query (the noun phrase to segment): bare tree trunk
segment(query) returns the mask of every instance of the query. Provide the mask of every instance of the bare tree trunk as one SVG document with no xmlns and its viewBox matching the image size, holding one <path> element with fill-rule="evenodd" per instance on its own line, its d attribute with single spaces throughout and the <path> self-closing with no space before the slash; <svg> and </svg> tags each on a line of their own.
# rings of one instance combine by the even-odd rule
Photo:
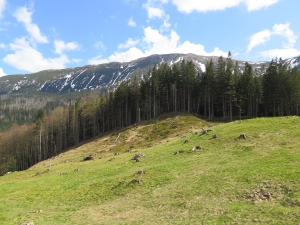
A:
<svg viewBox="0 0 300 225">
<path fill-rule="evenodd" d="M 230 121 L 232 121 L 233 120 L 232 115 L 232 100 L 230 95 Z"/>
<path fill-rule="evenodd" d="M 42 126 L 41 124 L 39 135 L 39 161 L 42 161 Z"/>
</svg>

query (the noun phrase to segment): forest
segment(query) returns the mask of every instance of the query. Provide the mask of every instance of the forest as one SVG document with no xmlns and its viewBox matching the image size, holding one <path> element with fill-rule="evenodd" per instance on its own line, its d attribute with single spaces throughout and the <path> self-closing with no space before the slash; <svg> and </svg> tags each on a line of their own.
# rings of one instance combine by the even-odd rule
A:
<svg viewBox="0 0 300 225">
<path fill-rule="evenodd" d="M 155 65 L 147 73 L 128 81 L 120 83 L 114 91 L 102 93 L 94 91 L 87 97 L 78 98 L 77 102 L 71 102 L 67 105 L 57 107 L 47 114 L 44 109 L 39 109 L 33 123 L 21 125 L 15 124 L 7 131 L 1 133 L 0 140 L 0 176 L 9 171 L 18 171 L 26 169 L 39 162 L 57 155 L 82 142 L 105 133 L 111 131 L 137 123 L 143 120 L 149 120 L 165 113 L 178 112 L 189 112 L 203 117 L 210 121 L 216 117 L 229 121 L 246 118 L 276 116 L 299 115 L 300 91 L 300 73 L 297 68 L 287 68 L 281 59 L 272 60 L 268 66 L 261 67 L 259 71 L 252 68 L 251 64 L 246 63 L 242 71 L 237 62 L 232 59 L 230 51 L 227 58 L 219 57 L 218 62 L 209 61 L 206 65 L 206 70 L 203 74 L 198 73 L 192 61 L 182 61 L 171 66 L 167 64 Z"/>
</svg>

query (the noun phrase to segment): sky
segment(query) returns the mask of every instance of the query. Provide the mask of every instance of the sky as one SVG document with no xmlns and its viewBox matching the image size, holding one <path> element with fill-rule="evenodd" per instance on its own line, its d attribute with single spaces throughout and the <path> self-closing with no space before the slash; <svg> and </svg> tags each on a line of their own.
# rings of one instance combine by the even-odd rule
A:
<svg viewBox="0 0 300 225">
<path fill-rule="evenodd" d="M 234 59 L 249 61 L 268 61 L 277 57 L 284 59 L 300 55 L 300 43 L 298 39 L 300 35 L 300 0 L 294 0 L 83 0 L 0 0 L 0 76 L 15 74 L 27 74 L 49 69 L 61 69 L 112 62 L 126 62 L 153 54 L 184 53 L 191 53 L 208 56 L 226 56 L 230 50 Z"/>
</svg>

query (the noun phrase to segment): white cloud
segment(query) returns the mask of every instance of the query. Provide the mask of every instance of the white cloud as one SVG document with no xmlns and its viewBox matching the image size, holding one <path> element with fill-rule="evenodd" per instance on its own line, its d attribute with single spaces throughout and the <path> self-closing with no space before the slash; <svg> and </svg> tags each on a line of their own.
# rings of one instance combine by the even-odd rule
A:
<svg viewBox="0 0 300 225">
<path fill-rule="evenodd" d="M 128 22 L 128 25 L 132 27 L 135 27 L 136 25 L 136 23 L 131 17 Z"/>
<path fill-rule="evenodd" d="M 106 48 L 104 44 L 102 43 L 104 42 L 98 41 L 100 42 L 96 42 L 94 45 L 95 48 L 98 49 L 105 50 Z"/>
<path fill-rule="evenodd" d="M 270 40 L 272 33 L 268 30 L 265 30 L 261 31 L 257 33 L 256 33 L 250 37 L 250 43 L 248 45 L 247 50 L 248 52 L 252 50 L 255 47 Z"/>
<path fill-rule="evenodd" d="M 162 18 L 163 14 L 164 16 L 164 11 L 161 9 L 149 6 L 146 8 L 148 13 L 148 17 L 151 19 L 156 18 L 154 17 Z"/>
<path fill-rule="evenodd" d="M 156 0 L 156 1 L 160 1 L 162 3 L 165 4 L 169 2 L 169 0 Z M 154 0 L 155 1 L 155 0 Z"/>
<path fill-rule="evenodd" d="M 94 58 L 88 60 L 88 63 L 92 65 L 96 65 L 110 62 L 107 60 L 109 59 L 104 59 L 103 60 L 102 55 L 97 55 L 99 56 L 93 57 Z"/>
<path fill-rule="evenodd" d="M 7 75 L 6 74 L 3 70 L 4 69 L 0 68 L 0 77 Z"/>
<path fill-rule="evenodd" d="M 82 61 L 82 59 L 78 59 L 72 58 L 72 61 L 76 63 L 78 63 Z"/>
<path fill-rule="evenodd" d="M 261 52 L 260 54 L 263 56 L 271 59 L 276 57 L 284 59 L 294 57 L 300 55 L 300 51 L 294 48 L 288 48 L 284 49 L 273 49 Z"/>
<path fill-rule="evenodd" d="M 55 40 L 54 43 L 55 49 L 55 53 L 59 54 L 63 54 L 64 51 L 70 51 L 79 49 L 79 48 L 78 44 L 74 42 L 70 42 L 66 43 L 62 41 L 58 40 Z"/>
<path fill-rule="evenodd" d="M 42 55 L 37 49 L 36 43 L 48 43 L 47 37 L 42 34 L 39 28 L 32 20 L 32 16 L 33 12 L 31 8 L 24 7 L 20 7 L 13 13 L 18 22 L 22 23 L 29 35 L 28 37 L 17 38 L 11 43 L 7 46 L 1 44 L 0 47 L 3 48 L 8 49 L 14 53 L 6 55 L 3 59 L 4 62 L 18 69 L 27 71 L 31 72 L 35 72 L 47 69 L 64 69 L 66 64 L 71 62 L 68 57 L 63 53 L 66 51 L 76 50 L 79 49 L 79 45 L 75 42 L 66 42 L 59 40 L 55 40 L 54 43 L 55 53 L 59 54 L 60 56 L 56 58 L 47 58 Z M 78 59 L 71 60 L 74 62 L 78 61 Z"/>
<path fill-rule="evenodd" d="M 25 27 L 26 31 L 27 31 L 32 39 L 33 40 L 39 43 L 48 43 L 48 40 L 46 36 L 42 35 L 38 26 L 32 22 L 31 15 L 32 17 L 32 11 L 30 11 L 26 8 L 28 7 L 19 7 L 14 13 L 15 18 L 16 16 L 17 21 L 23 23 Z"/>
<path fill-rule="evenodd" d="M 273 34 L 274 34 L 286 37 L 288 40 L 288 44 L 284 43 L 284 47 L 286 48 L 290 48 L 293 47 L 297 39 L 297 37 L 289 27 L 290 24 L 288 23 L 284 24 L 275 24 L 273 27 Z"/>
<path fill-rule="evenodd" d="M 287 24 L 276 24 L 273 26 L 271 32 L 270 30 L 266 30 L 259 32 L 255 34 L 250 37 L 250 42 L 248 45 L 247 52 L 251 51 L 253 48 L 257 46 L 270 40 L 272 36 L 278 35 L 283 37 L 287 39 L 287 42 L 283 42 L 282 48 L 272 49 L 261 52 L 260 51 L 260 55 L 266 58 L 272 58 L 276 57 L 280 58 L 280 57 L 284 59 L 298 55 L 300 55 L 300 51 L 294 48 L 294 44 L 296 43 L 297 38 L 298 38 L 290 28 L 290 23 L 285 23 Z"/>
<path fill-rule="evenodd" d="M 157 17 L 157 18 L 161 18 L 165 15 L 164 11 L 161 6 L 156 2 L 161 2 L 159 1 L 155 0 L 147 0 L 147 3 L 143 4 L 142 7 L 147 10 L 148 16 L 149 19 L 153 19 Z M 162 3 L 166 3 L 168 1 L 163 0 L 161 1 Z"/>
<path fill-rule="evenodd" d="M 139 58 L 144 57 L 145 55 L 141 50 L 135 47 L 133 47 L 124 52 L 116 52 L 107 58 L 102 58 L 101 54 L 89 60 L 88 63 L 94 65 L 111 62 L 126 62 Z"/>
<path fill-rule="evenodd" d="M 247 6 L 248 11 L 261 10 L 259 9 L 265 8 L 278 2 L 280 0 L 246 0 L 245 3 Z"/>
<path fill-rule="evenodd" d="M 275 24 L 272 29 L 272 31 L 268 30 L 264 30 L 256 33 L 250 37 L 250 42 L 248 45 L 247 50 L 248 52 L 252 50 L 255 47 L 270 40 L 272 35 L 278 35 L 287 38 L 288 42 L 289 43 L 283 43 L 283 48 L 288 49 L 292 49 L 297 39 L 297 37 L 291 29 L 289 28 L 290 24 L 288 23 L 284 24 Z"/>
<path fill-rule="evenodd" d="M 181 44 L 179 35 L 173 30 L 167 35 L 162 34 L 157 30 L 150 27 L 144 28 L 144 36 L 142 40 L 141 46 L 147 46 L 142 50 L 136 47 L 130 47 L 127 51 L 121 52 L 116 52 L 108 57 L 104 58 L 100 55 L 93 58 L 89 60 L 89 64 L 98 64 L 110 62 L 127 62 L 139 58 L 147 56 L 154 54 L 182 53 L 192 53 L 200 55 L 209 56 L 227 56 L 228 53 L 223 51 L 216 47 L 212 52 L 206 52 L 203 45 L 193 43 L 186 41 Z"/>
<path fill-rule="evenodd" d="M 162 32 L 163 31 L 168 31 L 171 26 L 172 25 L 168 22 L 170 18 L 170 16 L 168 15 L 166 15 L 164 21 L 163 25 L 160 27 L 160 31 Z"/>
<path fill-rule="evenodd" d="M 47 69 L 61 69 L 65 68 L 65 64 L 69 63 L 70 61 L 66 55 L 62 55 L 57 58 L 46 58 L 38 51 L 32 47 L 28 41 L 24 38 L 15 39 L 14 43 L 9 43 L 10 47 L 14 52 L 13 54 L 9 54 L 4 57 L 3 61 L 8 64 L 18 69 L 27 71 L 31 72 L 35 72 Z"/>
<path fill-rule="evenodd" d="M 5 49 L 6 47 L 7 46 L 3 43 L 0 43 L 0 47 L 1 49 Z"/>
<path fill-rule="evenodd" d="M 173 4 L 176 5 L 178 10 L 185 13 L 190 13 L 194 11 L 203 12 L 224 10 L 228 8 L 236 7 L 242 4 L 246 5 L 248 11 L 260 10 L 261 9 L 269 6 L 278 2 L 280 0 L 220 0 L 208 0 L 210 1 L 204 0 L 172 0 Z"/>
<path fill-rule="evenodd" d="M 121 44 L 117 47 L 120 49 L 125 49 L 130 48 L 136 46 L 139 42 L 139 40 L 134 40 L 131 38 L 130 38 L 125 42 L 127 43 Z"/>
<path fill-rule="evenodd" d="M 0 19 L 3 15 L 3 12 L 5 8 L 6 1 L 4 0 L 0 0 Z"/>
</svg>

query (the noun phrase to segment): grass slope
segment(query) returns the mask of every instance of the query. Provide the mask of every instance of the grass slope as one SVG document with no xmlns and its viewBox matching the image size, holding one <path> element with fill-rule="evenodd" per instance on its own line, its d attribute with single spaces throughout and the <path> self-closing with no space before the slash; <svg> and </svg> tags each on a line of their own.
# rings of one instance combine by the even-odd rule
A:
<svg viewBox="0 0 300 225">
<path fill-rule="evenodd" d="M 16 224 L 26 221 L 34 221 L 34 224 L 193 224 L 300 224 L 300 156 L 299 149 L 300 117 L 263 118 L 232 122 L 225 124 L 212 124 L 190 115 L 170 115 L 159 119 L 106 135 L 58 156 L 40 163 L 26 171 L 12 173 L 0 178 L 0 224 Z M 138 151 L 147 155 L 138 162 L 131 160 Z M 91 154 L 96 160 L 82 162 L 83 157 Z M 213 130 L 207 134 L 201 134 L 202 127 L 207 130 L 211 125 Z M 205 149 L 190 151 L 194 145 L 201 145 Z M 245 133 L 248 139 L 237 139 L 241 133 Z M 217 139 L 212 138 L 214 133 L 219 135 Z M 132 181 L 140 179 L 141 184 Z M 183 153 L 173 154 L 182 149 Z M 137 174 L 141 170 L 146 172 L 143 174 Z M 190 141 L 183 145 L 185 140 Z"/>
</svg>

